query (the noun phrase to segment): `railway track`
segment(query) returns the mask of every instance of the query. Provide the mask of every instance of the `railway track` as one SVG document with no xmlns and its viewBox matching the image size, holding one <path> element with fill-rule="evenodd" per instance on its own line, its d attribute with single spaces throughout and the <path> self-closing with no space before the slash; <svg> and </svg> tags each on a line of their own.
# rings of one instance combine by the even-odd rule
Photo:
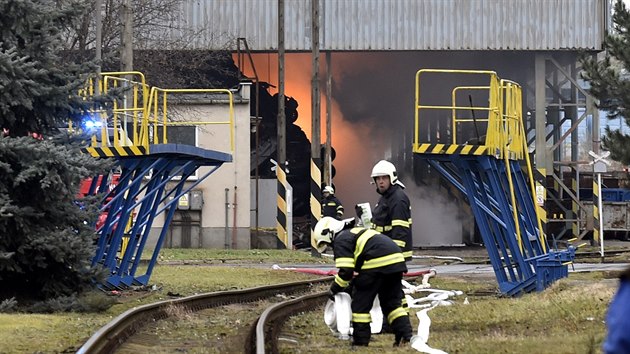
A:
<svg viewBox="0 0 630 354">
<path fill-rule="evenodd" d="M 168 307 L 177 306 L 189 311 L 196 312 L 211 308 L 225 306 L 231 304 L 254 302 L 281 294 L 289 295 L 306 292 L 311 292 L 316 286 L 330 283 L 331 277 L 326 278 L 258 287 L 248 289 L 200 294 L 179 299 L 167 300 L 141 306 L 128 310 L 97 331 L 76 353 L 83 354 L 87 353 L 92 354 L 113 353 L 132 337 L 136 333 L 148 324 L 168 317 Z M 252 326 L 244 343 L 246 353 L 264 353 L 266 347 L 271 351 L 277 350 L 277 334 L 282 320 L 294 313 L 315 308 L 325 302 L 327 295 L 323 292 L 307 295 L 277 304 L 267 309 Z"/>
</svg>

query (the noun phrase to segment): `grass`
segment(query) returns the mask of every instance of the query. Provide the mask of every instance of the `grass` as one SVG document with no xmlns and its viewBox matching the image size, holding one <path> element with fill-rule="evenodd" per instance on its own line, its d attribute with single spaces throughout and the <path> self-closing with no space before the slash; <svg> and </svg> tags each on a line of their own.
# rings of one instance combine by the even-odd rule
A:
<svg viewBox="0 0 630 354">
<path fill-rule="evenodd" d="M 200 249 L 161 249 L 159 262 L 179 261 L 209 263 L 213 264 L 218 263 L 226 263 L 241 262 L 245 264 L 258 263 L 274 263 L 278 262 L 289 263 L 310 263 L 334 264 L 332 258 L 327 257 L 317 258 L 313 258 L 309 252 L 305 251 L 279 250 L 269 249 L 235 250 Z M 151 254 L 151 252 L 145 252 L 145 254 Z"/>
<path fill-rule="evenodd" d="M 190 265 L 179 265 L 173 266 L 157 265 L 151 280 L 160 291 L 125 291 L 119 299 L 119 303 L 102 313 L 21 314 L 0 314 L 0 353 L 54 353 L 76 351 L 95 331 L 121 313 L 133 307 L 147 303 L 171 298 L 167 293 L 177 294 L 185 296 L 203 292 L 218 291 L 310 279 L 314 276 L 294 272 L 265 269 L 222 266 L 218 267 Z"/>
<path fill-rule="evenodd" d="M 515 299 L 484 295 L 497 293 L 496 280 L 492 277 L 438 277 L 431 280 L 432 286 L 443 289 L 462 290 L 466 295 L 456 298 L 454 306 L 436 308 L 429 312 L 432 322 L 428 345 L 453 353 L 598 353 L 605 334 L 604 315 L 617 285 L 615 272 L 593 272 L 589 273 L 571 273 L 568 279 L 562 280 L 543 292 L 526 295 Z M 17 314 L 0 314 L 0 353 L 55 353 L 75 351 L 100 327 L 127 309 L 146 303 L 171 298 L 170 294 L 185 296 L 203 292 L 226 290 L 307 279 L 313 276 L 295 272 L 272 270 L 267 265 L 263 268 L 260 264 L 314 263 L 309 253 L 274 250 L 184 250 L 168 249 L 161 253 L 160 262 L 155 268 L 150 282 L 159 290 L 125 291 L 117 299 L 118 303 L 103 313 Z M 282 352 L 350 353 L 349 345 L 333 337 L 323 322 L 322 312 L 318 311 L 288 320 L 286 330 L 298 341 L 297 345 L 284 342 Z M 393 335 L 377 335 L 366 352 L 409 352 L 409 348 L 392 350 Z M 218 327 L 223 333 L 234 318 L 230 318 L 216 318 L 210 323 L 203 322 L 204 329 Z M 323 257 L 319 262 L 331 264 L 332 260 Z M 182 331 L 189 330 L 189 325 L 181 323 Z M 417 319 L 412 315 L 412 324 L 417 327 Z M 466 296 L 471 304 L 462 305 Z M 189 315 L 184 313 L 180 316 L 185 319 Z"/>
<path fill-rule="evenodd" d="M 432 321 L 428 345 L 452 353 L 599 353 L 606 329 L 603 322 L 608 304 L 616 288 L 615 281 L 594 282 L 588 278 L 578 281 L 570 278 L 560 281 L 541 293 L 533 293 L 517 298 L 502 298 L 494 296 L 468 297 L 469 304 L 464 304 L 465 295 L 456 298 L 453 306 L 438 307 L 428 312 Z M 317 352 L 322 353 L 354 353 L 348 342 L 336 339 L 323 323 L 321 311 L 290 319 L 285 329 L 299 344 L 284 344 L 281 353 Z M 435 288 L 466 290 L 467 289 L 492 291 L 493 285 L 489 280 L 486 284 L 479 283 L 471 287 L 470 280 L 457 278 L 438 278 L 431 283 Z M 392 348 L 393 334 L 381 334 L 373 336 L 369 347 L 362 353 L 399 352 L 409 352 L 409 348 Z M 417 329 L 418 321 L 412 309 L 412 326 Z"/>
</svg>

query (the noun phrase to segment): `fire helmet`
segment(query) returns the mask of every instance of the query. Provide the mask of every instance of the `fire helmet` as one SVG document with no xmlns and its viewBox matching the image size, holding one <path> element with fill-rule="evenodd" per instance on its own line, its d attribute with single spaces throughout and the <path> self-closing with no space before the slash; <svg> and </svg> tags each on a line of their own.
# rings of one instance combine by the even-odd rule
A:
<svg viewBox="0 0 630 354">
<path fill-rule="evenodd" d="M 395 167 L 390 161 L 382 160 L 375 164 L 372 170 L 371 177 L 374 178 L 380 176 L 390 176 L 390 184 L 397 184 L 404 188 L 404 184 L 398 180 L 397 172 Z"/>
<path fill-rule="evenodd" d="M 323 189 L 323 193 L 327 193 L 334 194 L 334 190 L 332 186 L 325 186 Z"/>
<path fill-rule="evenodd" d="M 346 220 L 337 220 L 332 217 L 322 217 L 317 223 L 313 231 L 317 251 L 320 253 L 324 252 L 327 246 L 332 243 L 336 233 L 340 232 L 344 228 L 346 224 Z"/>
</svg>

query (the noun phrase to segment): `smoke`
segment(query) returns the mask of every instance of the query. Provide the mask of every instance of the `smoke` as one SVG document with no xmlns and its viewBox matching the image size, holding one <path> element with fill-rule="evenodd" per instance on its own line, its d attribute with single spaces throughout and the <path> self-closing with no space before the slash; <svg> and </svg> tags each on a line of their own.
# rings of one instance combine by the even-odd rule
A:
<svg viewBox="0 0 630 354">
<path fill-rule="evenodd" d="M 414 246 L 440 246 L 461 245 L 463 242 L 462 238 L 463 222 L 465 225 L 465 218 L 462 214 L 458 205 L 452 200 L 448 199 L 444 190 L 440 190 L 426 186 L 411 185 L 407 185 L 405 190 L 410 200 L 412 211 L 412 218 L 413 222 L 412 227 Z"/>
<path fill-rule="evenodd" d="M 388 159 L 396 165 L 412 205 L 414 246 L 438 246 L 462 244 L 463 225 L 470 229 L 470 216 L 463 216 L 458 201 L 451 199 L 445 191 L 437 186 L 416 185 L 417 177 L 412 174 L 413 159 L 411 149 L 414 124 L 415 80 L 417 71 L 422 68 L 445 68 L 474 69 L 482 65 L 483 60 L 458 59 L 454 56 L 444 60 L 444 55 L 421 53 L 382 53 L 334 53 L 332 57 L 333 95 L 341 119 L 334 120 L 333 145 L 338 146 L 340 138 L 361 142 L 359 150 L 354 143 L 350 147 L 344 141 L 337 150 L 338 160 L 342 160 L 341 166 L 337 165 L 337 176 L 335 183 L 343 201 L 351 205 L 368 200 L 373 207 L 379 196 L 368 178 L 372 167 L 378 160 Z M 435 81 L 422 95 L 423 104 L 450 105 L 451 84 Z M 349 131 L 340 136 L 338 126 L 349 126 Z"/>
<path fill-rule="evenodd" d="M 533 55 L 516 52 L 469 52 L 435 51 L 426 52 L 332 52 L 333 101 L 331 106 L 332 126 L 332 144 L 336 151 L 336 158 L 333 162 L 337 172 L 333 182 L 336 192 L 346 208 L 346 215 L 352 216 L 354 204 L 369 201 L 373 207 L 379 196 L 371 182 L 370 173 L 374 164 L 382 159 L 388 159 L 394 163 L 408 188 L 407 193 L 412 201 L 414 233 L 414 245 L 441 245 L 462 243 L 462 222 L 468 222 L 458 217 L 458 202 L 449 200 L 448 194 L 436 188 L 424 186 L 415 186 L 412 146 L 415 108 L 415 74 L 420 68 L 494 70 L 503 78 L 525 83 L 529 68 L 533 67 Z M 299 102 L 297 123 L 311 139 L 311 53 L 287 53 L 285 62 L 286 94 L 295 97 Z M 428 88 L 421 92 L 421 104 L 450 105 L 452 82 L 428 77 Z M 277 55 L 253 54 L 260 79 L 277 86 Z M 320 78 L 322 143 L 325 142 L 326 101 L 324 84 L 326 75 L 325 61 L 322 54 Z M 463 83 L 458 81 L 459 85 L 481 83 L 475 82 Z M 427 135 L 423 139 L 434 138 Z"/>
</svg>

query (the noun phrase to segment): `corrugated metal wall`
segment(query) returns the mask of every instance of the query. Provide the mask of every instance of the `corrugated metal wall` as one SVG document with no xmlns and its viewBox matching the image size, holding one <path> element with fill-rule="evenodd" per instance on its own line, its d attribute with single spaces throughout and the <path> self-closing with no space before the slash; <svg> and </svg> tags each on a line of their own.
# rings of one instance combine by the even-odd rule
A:
<svg viewBox="0 0 630 354">
<path fill-rule="evenodd" d="M 320 0 L 321 50 L 550 50 L 573 49 L 600 50 L 608 18 L 608 0 Z M 240 37 L 245 37 L 251 49 L 259 51 L 277 51 L 277 0 L 184 0 L 181 13 L 174 16 L 174 27 L 186 30 L 170 31 L 171 39 L 182 36 L 196 48 L 221 48 Z M 292 51 L 310 51 L 311 0 L 285 0 L 285 49 Z"/>
</svg>

